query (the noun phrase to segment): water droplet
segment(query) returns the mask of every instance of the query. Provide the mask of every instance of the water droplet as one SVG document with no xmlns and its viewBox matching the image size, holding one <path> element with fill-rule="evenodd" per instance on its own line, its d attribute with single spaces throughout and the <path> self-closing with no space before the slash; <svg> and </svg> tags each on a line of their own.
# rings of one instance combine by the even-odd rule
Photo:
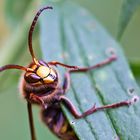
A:
<svg viewBox="0 0 140 140">
<path fill-rule="evenodd" d="M 71 121 L 71 124 L 74 125 L 75 125 L 75 121 Z"/>
<path fill-rule="evenodd" d="M 103 81 L 105 81 L 106 80 L 108 76 L 107 77 L 108 74 L 104 71 L 99 71 L 98 74 L 98 78 Z"/>
<path fill-rule="evenodd" d="M 127 91 L 129 95 L 132 95 L 130 96 L 134 95 L 135 91 L 135 89 L 133 88 L 129 88 Z"/>
<path fill-rule="evenodd" d="M 116 54 L 116 49 L 112 47 L 109 47 L 106 52 L 108 56 L 109 55 L 113 55 Z"/>
<path fill-rule="evenodd" d="M 136 95 L 135 94 L 131 100 L 131 104 L 133 104 L 139 101 L 139 96 Z"/>
<path fill-rule="evenodd" d="M 62 55 L 64 59 L 67 59 L 69 56 L 70 55 L 66 52 L 62 52 L 64 53 Z"/>
<path fill-rule="evenodd" d="M 93 54 L 89 54 L 88 57 L 89 60 L 93 60 L 94 57 Z"/>
<path fill-rule="evenodd" d="M 120 138 L 119 137 L 115 135 L 114 137 L 113 135 L 113 140 L 120 140 Z"/>
</svg>

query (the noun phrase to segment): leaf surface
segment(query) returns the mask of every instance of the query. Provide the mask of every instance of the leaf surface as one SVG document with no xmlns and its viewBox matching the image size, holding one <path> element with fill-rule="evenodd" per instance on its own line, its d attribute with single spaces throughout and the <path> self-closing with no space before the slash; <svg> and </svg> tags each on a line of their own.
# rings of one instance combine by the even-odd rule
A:
<svg viewBox="0 0 140 140">
<path fill-rule="evenodd" d="M 24 66 L 28 64 L 30 62 L 28 62 L 31 57 L 30 57 L 28 52 L 27 54 L 27 45 L 28 31 L 31 24 L 32 19 L 34 14 L 33 9 L 37 6 L 35 2 L 31 2 L 29 6 L 30 7 L 26 12 L 23 19 L 22 20 L 20 26 L 16 26 L 14 29 L 14 32 L 7 40 L 3 45 L 3 47 L 1 47 L 0 56 L 0 66 L 2 66 L 8 64 L 15 64 L 22 65 Z M 6 71 L 3 73 L 1 73 L 0 81 L 1 85 L 1 89 L 3 89 L 13 85 L 14 82 L 13 81 L 12 83 L 13 79 L 17 79 L 16 75 L 17 76 L 19 77 L 19 75 L 15 74 L 11 74 L 11 71 Z M 38 49 L 36 49 L 39 55 L 39 47 L 35 47 Z M 21 73 L 20 71 L 16 71 L 17 73 Z M 33 40 L 33 45 L 34 43 L 34 38 Z M 33 37 L 35 37 L 35 32 L 34 35 Z M 38 45 L 37 42 L 36 44 Z M 6 76 L 9 75 L 11 76 Z"/>
<path fill-rule="evenodd" d="M 120 16 L 119 23 L 118 38 L 118 39 L 122 39 L 121 38 L 126 28 L 135 12 L 140 5 L 140 0 L 123 0 L 123 2 Z"/>
<path fill-rule="evenodd" d="M 28 0 L 21 1 L 17 0 L 6 0 L 5 3 L 5 10 L 7 21 L 11 23 L 8 25 L 11 25 L 15 27 L 16 24 L 17 26 L 17 23 L 21 21 L 21 20 L 24 16 L 27 10 L 30 5 L 30 3 L 33 1 L 31 0 L 28 1 Z"/>
<path fill-rule="evenodd" d="M 106 104 L 110 104 L 118 102 L 132 98 L 132 95 L 129 94 L 129 89 L 134 89 L 134 94 L 140 94 L 140 91 L 136 83 L 120 45 L 114 40 L 100 24 L 95 17 L 91 16 L 86 10 L 79 6 L 68 1 L 60 1 L 52 3 L 45 3 L 45 5 L 52 5 L 54 10 L 45 12 L 44 13 L 41 18 L 40 26 L 41 28 L 41 36 L 40 34 L 42 53 L 43 51 L 43 59 L 47 61 L 51 61 L 56 60 L 68 64 L 72 65 L 85 66 L 90 66 L 98 63 L 110 56 L 110 50 L 114 50 L 118 57 L 117 61 L 103 67 L 84 74 L 80 73 L 71 75 L 71 87 L 66 95 L 72 102 L 76 106 L 77 110 L 81 113 L 92 107 L 96 102 L 96 106 L 101 106 Z M 72 127 L 80 140 L 111 140 L 117 138 L 125 140 L 131 139 L 132 140 L 136 140 L 140 139 L 140 113 L 139 102 L 134 105 L 129 107 L 124 107 L 102 111 L 96 113 L 82 119 L 76 120 L 69 112 L 64 106 L 62 108 L 68 119 Z M 61 80 L 63 83 L 63 75 L 66 69 L 58 68 L 61 74 Z"/>
</svg>

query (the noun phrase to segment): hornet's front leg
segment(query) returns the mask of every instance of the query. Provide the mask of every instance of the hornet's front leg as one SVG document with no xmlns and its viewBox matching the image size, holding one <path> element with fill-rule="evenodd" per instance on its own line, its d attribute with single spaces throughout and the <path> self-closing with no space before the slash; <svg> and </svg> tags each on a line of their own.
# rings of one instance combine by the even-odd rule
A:
<svg viewBox="0 0 140 140">
<path fill-rule="evenodd" d="M 32 103 L 36 103 L 40 105 L 42 106 L 40 107 L 47 108 L 47 104 L 44 102 L 43 98 L 40 97 L 32 93 L 30 93 L 29 98 L 28 100 L 27 98 L 28 102 Z"/>
<path fill-rule="evenodd" d="M 36 140 L 36 136 L 34 124 L 33 118 L 32 107 L 31 103 L 27 101 L 27 105 L 28 113 L 29 123 L 31 136 L 31 140 Z"/>
</svg>

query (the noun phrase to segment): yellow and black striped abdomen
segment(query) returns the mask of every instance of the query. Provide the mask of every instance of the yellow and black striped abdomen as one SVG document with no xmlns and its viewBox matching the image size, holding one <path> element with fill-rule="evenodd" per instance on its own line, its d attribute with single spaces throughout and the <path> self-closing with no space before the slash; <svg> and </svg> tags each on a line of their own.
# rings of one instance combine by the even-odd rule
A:
<svg viewBox="0 0 140 140">
<path fill-rule="evenodd" d="M 78 139 L 73 130 L 68 122 L 61 109 L 59 105 L 57 104 L 58 105 L 54 105 L 49 107 L 45 110 L 42 110 L 41 114 L 43 122 L 48 126 L 51 131 L 61 139 L 64 140 L 78 140 Z"/>
</svg>

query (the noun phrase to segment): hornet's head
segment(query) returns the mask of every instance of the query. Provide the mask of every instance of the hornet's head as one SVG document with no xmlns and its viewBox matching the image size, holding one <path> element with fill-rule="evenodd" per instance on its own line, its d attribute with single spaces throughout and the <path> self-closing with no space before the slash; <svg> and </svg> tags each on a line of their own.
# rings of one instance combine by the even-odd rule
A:
<svg viewBox="0 0 140 140">
<path fill-rule="evenodd" d="M 31 64 L 31 65 L 28 69 L 24 76 L 26 82 L 33 84 L 38 84 L 36 85 L 43 84 L 52 84 L 57 78 L 57 74 L 55 70 L 47 65 L 42 65 L 38 64 L 40 65 L 35 64 Z"/>
</svg>

